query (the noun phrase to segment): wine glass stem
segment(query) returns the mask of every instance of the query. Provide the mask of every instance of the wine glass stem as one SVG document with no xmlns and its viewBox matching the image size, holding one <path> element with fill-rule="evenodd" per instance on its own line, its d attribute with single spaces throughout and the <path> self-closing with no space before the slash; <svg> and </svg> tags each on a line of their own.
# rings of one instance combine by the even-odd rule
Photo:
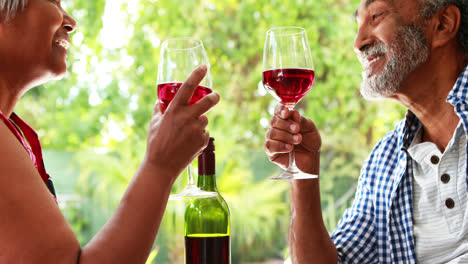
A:
<svg viewBox="0 0 468 264">
<path fill-rule="evenodd" d="M 194 182 L 192 171 L 193 170 L 192 165 L 192 163 L 189 163 L 188 167 L 187 165 L 187 171 L 188 185 L 195 185 Z"/>
<path fill-rule="evenodd" d="M 293 149 L 289 154 L 289 160 L 288 171 L 293 171 L 297 169 L 297 168 L 295 160 L 295 156 L 294 147 Z M 295 106 L 287 105 L 286 106 L 289 111 L 293 111 L 294 107 Z"/>
<path fill-rule="evenodd" d="M 296 167 L 295 157 L 295 153 L 293 149 L 289 154 L 289 163 L 288 170 L 289 170 Z"/>
</svg>

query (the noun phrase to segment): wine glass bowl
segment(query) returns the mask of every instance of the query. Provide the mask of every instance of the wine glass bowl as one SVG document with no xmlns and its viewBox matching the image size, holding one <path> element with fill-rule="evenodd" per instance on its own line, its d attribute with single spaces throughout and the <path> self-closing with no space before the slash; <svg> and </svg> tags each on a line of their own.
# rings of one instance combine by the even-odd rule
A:
<svg viewBox="0 0 468 264">
<path fill-rule="evenodd" d="M 158 74 L 158 78 L 157 82 L 158 86 L 158 99 L 163 111 L 164 112 L 184 81 L 196 67 L 203 64 L 207 66 L 208 70 L 205 77 L 195 91 L 190 101 L 190 105 L 195 103 L 206 95 L 212 92 L 212 77 L 209 68 L 209 61 L 208 56 L 201 40 L 191 37 L 182 37 L 180 38 L 175 38 L 164 41 L 161 47 L 161 52 L 159 60 Z"/>
<path fill-rule="evenodd" d="M 172 100 L 175 96 L 178 90 L 182 86 L 182 82 L 174 82 L 172 83 L 163 83 L 158 85 L 158 94 L 159 102 L 161 106 L 163 112 L 166 110 Z M 211 88 L 199 85 L 195 91 L 189 103 L 191 105 L 197 102 L 202 98 L 213 91 Z"/>
<path fill-rule="evenodd" d="M 299 27 L 280 27 L 268 30 L 266 35 L 263 58 L 263 74 L 262 79 L 264 88 L 270 94 L 280 103 L 292 111 L 295 106 L 310 90 L 314 84 L 315 74 L 312 57 L 305 30 Z M 271 177 L 271 179 L 304 179 L 317 178 L 317 175 L 308 174 L 301 171 L 296 167 L 294 150 L 289 153 L 289 165 L 286 171 L 276 177 Z"/>
<path fill-rule="evenodd" d="M 292 110 L 297 103 L 302 99 L 313 86 L 315 74 L 313 70 L 309 69 L 290 68 L 288 69 L 280 69 L 268 70 L 263 73 L 263 82 L 266 89 L 274 98 L 289 109 Z"/>
<path fill-rule="evenodd" d="M 212 77 L 209 68 L 210 67 L 208 56 L 201 40 L 193 37 L 183 37 L 181 38 L 175 38 L 164 41 L 161 47 L 158 69 L 157 89 L 158 99 L 162 112 L 164 113 L 187 77 L 191 74 L 194 69 L 203 64 L 207 66 L 207 72 L 205 77 L 196 88 L 192 97 L 189 103 L 190 106 L 195 103 L 208 94 L 212 92 Z M 187 168 L 187 184 L 183 190 L 176 194 L 172 194 L 168 200 L 193 199 L 191 198 L 210 197 L 218 194 L 214 192 L 207 192 L 199 189 L 194 182 L 192 172 L 193 172 L 191 162 Z"/>
</svg>

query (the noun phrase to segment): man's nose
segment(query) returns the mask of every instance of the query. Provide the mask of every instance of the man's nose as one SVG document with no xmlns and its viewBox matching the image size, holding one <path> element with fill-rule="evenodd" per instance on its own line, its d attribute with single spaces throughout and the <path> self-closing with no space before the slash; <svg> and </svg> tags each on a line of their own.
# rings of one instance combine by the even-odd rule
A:
<svg viewBox="0 0 468 264">
<path fill-rule="evenodd" d="M 369 29 L 367 25 L 363 25 L 361 26 L 360 26 L 357 32 L 354 43 L 354 51 L 358 54 L 364 51 L 368 47 L 372 45 L 375 41 L 375 40 Z"/>
</svg>

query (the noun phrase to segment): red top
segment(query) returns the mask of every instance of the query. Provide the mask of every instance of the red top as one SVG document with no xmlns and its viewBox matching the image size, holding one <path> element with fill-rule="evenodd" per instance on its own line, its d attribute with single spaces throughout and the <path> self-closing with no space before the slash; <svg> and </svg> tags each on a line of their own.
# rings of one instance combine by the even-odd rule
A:
<svg viewBox="0 0 468 264">
<path fill-rule="evenodd" d="M 28 153 L 31 159 L 38 171 L 42 179 L 53 196 L 56 201 L 57 201 L 55 192 L 52 181 L 49 175 L 46 171 L 44 165 L 41 145 L 38 137 L 35 131 L 27 124 L 22 120 L 14 113 L 12 113 L 10 120 L 0 112 L 0 117 L 3 121 L 16 137 L 20 142 Z"/>
</svg>

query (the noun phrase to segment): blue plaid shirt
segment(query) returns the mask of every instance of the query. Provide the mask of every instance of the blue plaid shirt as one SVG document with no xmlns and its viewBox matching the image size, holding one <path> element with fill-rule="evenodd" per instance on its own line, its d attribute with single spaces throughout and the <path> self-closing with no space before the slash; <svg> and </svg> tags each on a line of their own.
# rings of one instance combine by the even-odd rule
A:
<svg viewBox="0 0 468 264">
<path fill-rule="evenodd" d="M 417 263 L 416 257 L 413 230 L 413 204 L 412 185 L 413 175 L 412 160 L 407 150 L 421 124 L 414 114 L 408 111 L 406 117 L 398 124 L 394 130 L 386 134 L 375 147 L 362 168 L 354 203 L 344 214 L 332 236 L 337 249 L 340 263 Z M 468 65 L 462 73 L 447 98 L 447 102 L 453 105 L 456 113 L 462 121 L 466 132 L 468 129 Z M 467 192 L 468 190 L 468 164 L 467 166 Z"/>
</svg>

